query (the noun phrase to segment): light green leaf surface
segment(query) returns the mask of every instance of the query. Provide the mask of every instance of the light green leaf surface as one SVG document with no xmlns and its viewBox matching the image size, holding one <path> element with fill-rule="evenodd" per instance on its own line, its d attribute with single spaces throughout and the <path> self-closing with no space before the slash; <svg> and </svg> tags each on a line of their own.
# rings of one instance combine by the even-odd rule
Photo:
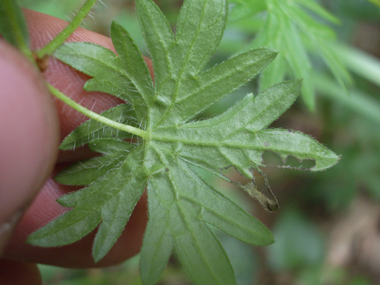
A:
<svg viewBox="0 0 380 285">
<path fill-rule="evenodd" d="M 140 94 L 142 98 L 139 100 L 139 96 L 131 94 L 133 99 L 131 100 L 133 106 L 146 105 L 144 104 L 150 105 L 154 98 L 154 86 L 148 69 L 142 55 L 128 33 L 121 26 L 114 22 L 113 21 L 111 28 L 111 34 L 112 38 L 119 39 L 113 41 L 119 59 L 120 67 L 126 72 L 127 76 L 132 82 L 134 90 L 130 91 Z M 134 107 L 137 113 L 143 111 L 139 108 Z"/>
<path fill-rule="evenodd" d="M 180 76 L 187 76 L 197 74 L 209 60 L 216 50 L 223 35 L 227 18 L 226 1 L 202 1 L 201 3 L 197 1 L 185 1 L 180 13 L 175 36 L 178 49 L 182 57 L 178 59 L 176 63 L 180 68 L 181 72 Z"/>
<path fill-rule="evenodd" d="M 134 146 L 131 144 L 113 139 L 93 140 L 89 145 L 92 150 L 108 155 L 96 157 L 81 161 L 65 169 L 55 176 L 55 180 L 60 183 L 68 185 L 87 185 L 95 181 L 99 178 L 99 170 L 106 172 L 116 167 L 124 161 L 129 152 Z"/>
<path fill-rule="evenodd" d="M 339 160 L 338 156 L 311 138 L 301 133 L 278 129 L 265 129 L 294 103 L 301 89 L 301 80 L 287 81 L 268 88 L 256 96 L 249 94 L 221 115 L 202 121 L 190 121 L 200 112 L 252 79 L 274 59 L 277 53 L 269 48 L 253 49 L 235 56 L 207 70 L 202 70 L 218 45 L 224 30 L 228 6 L 224 0 L 186 0 L 179 16 L 177 31 L 175 36 L 157 6 L 150 0 L 137 0 L 136 5 L 140 23 L 153 62 L 155 79 L 153 83 L 143 59 L 129 35 L 120 25 L 113 23 L 111 33 L 118 56 L 100 47 L 84 43 L 67 43 L 55 53 L 59 59 L 93 77 L 85 85 L 86 90 L 104 91 L 129 102 L 102 113 L 106 118 L 129 124 L 134 111 L 137 119 L 134 124 L 145 130 L 144 138 L 133 138 L 89 119 L 63 141 L 61 148 L 68 149 L 88 144 L 91 149 L 104 155 L 74 164 L 57 175 L 57 182 L 73 185 L 88 185 L 84 189 L 63 196 L 57 201 L 62 205 L 73 209 L 30 236 L 28 242 L 42 246 L 64 245 L 82 238 L 99 224 L 93 248 L 93 257 L 97 261 L 104 257 L 120 235 L 143 190 L 147 188 L 149 217 L 141 251 L 141 273 L 144 284 L 156 284 L 172 252 L 176 254 L 191 278 L 198 284 L 236 284 L 234 274 L 226 254 L 209 225 L 252 245 L 267 245 L 273 242 L 273 236 L 266 227 L 235 203 L 203 181 L 191 166 L 199 166 L 228 181 L 221 173 L 222 169 L 233 166 L 254 184 L 253 170 L 264 166 L 262 156 L 265 151 L 275 152 L 285 161 L 288 156 L 316 161 L 312 171 L 322 170 L 332 166 Z M 261 192 L 251 187 L 252 196 L 260 201 Z M 100 72 L 104 67 L 107 73 Z"/>
<path fill-rule="evenodd" d="M 124 69 L 122 67 L 131 55 L 129 53 L 133 56 L 134 51 L 130 48 L 136 45 L 127 45 L 129 35 L 125 34 L 123 43 L 118 41 L 113 44 L 117 47 L 124 43 L 125 57 L 118 57 L 111 51 L 103 47 L 88 43 L 77 43 L 65 44 L 55 52 L 55 56 L 66 63 L 78 70 L 93 77 L 94 78 L 85 83 L 84 89 L 88 91 L 99 91 L 112 94 L 130 103 L 134 109 L 136 118 L 140 120 L 147 114 L 146 105 L 143 95 L 150 96 L 146 93 L 140 94 L 139 83 L 132 78 L 128 72 L 128 64 Z M 144 87 L 144 91 L 148 90 L 153 84 L 149 76 L 149 87 Z M 118 34 L 118 31 L 115 31 L 117 25 L 113 25 L 112 33 Z M 138 75 L 142 81 L 141 72 Z M 135 69 L 138 70 L 138 64 Z M 136 64 L 137 60 L 132 63 Z"/>
<path fill-rule="evenodd" d="M 173 249 L 173 236 L 171 233 L 169 225 L 168 212 L 166 208 L 161 206 L 161 201 L 155 191 L 152 187 L 152 183 L 149 183 L 147 187 L 148 193 L 148 204 L 149 212 L 147 228 L 146 228 L 143 240 L 144 245 L 141 252 L 140 268 L 145 268 L 141 272 L 141 276 L 144 284 L 156 284 L 156 283 L 165 267 Z"/>
<path fill-rule="evenodd" d="M 0 0 L 0 33 L 4 39 L 14 46 L 19 49 L 25 54 L 30 54 L 29 45 L 29 37 L 28 28 L 22 11 L 18 4 L 16 0 Z"/>
<path fill-rule="evenodd" d="M 175 43 L 174 36 L 168 22 L 158 7 L 151 1 L 135 1 L 138 14 L 139 23 L 152 60 L 154 69 L 155 85 L 156 90 L 160 90 L 162 85 L 167 81 L 171 73 L 172 66 L 174 65 L 174 58 L 170 54 L 172 53 L 171 49 Z"/>
</svg>

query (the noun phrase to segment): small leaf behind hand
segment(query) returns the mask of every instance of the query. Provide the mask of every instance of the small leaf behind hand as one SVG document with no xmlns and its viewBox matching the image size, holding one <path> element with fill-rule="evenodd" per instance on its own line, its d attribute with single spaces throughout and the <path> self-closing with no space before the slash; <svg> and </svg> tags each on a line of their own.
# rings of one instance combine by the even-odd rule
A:
<svg viewBox="0 0 380 285">
<path fill-rule="evenodd" d="M 14 46 L 19 49 L 25 53 L 30 53 L 29 46 L 29 35 L 28 28 L 23 13 L 16 0 L 0 0 L 0 33 L 4 38 L 6 40 Z"/>
</svg>

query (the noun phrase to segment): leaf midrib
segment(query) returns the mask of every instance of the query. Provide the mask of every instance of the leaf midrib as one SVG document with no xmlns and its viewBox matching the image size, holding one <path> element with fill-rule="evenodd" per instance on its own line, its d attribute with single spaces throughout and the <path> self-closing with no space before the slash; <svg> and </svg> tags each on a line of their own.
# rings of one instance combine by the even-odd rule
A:
<svg viewBox="0 0 380 285">
<path fill-rule="evenodd" d="M 216 80 L 208 80 L 209 84 L 202 84 L 201 88 L 190 90 L 193 92 L 183 97 L 176 101 L 177 104 L 189 99 L 192 97 L 208 88 L 210 86 L 214 85 L 218 82 L 223 80 L 231 76 L 231 74 L 235 74 L 244 70 L 244 69 L 240 67 L 240 68 L 231 69 L 229 73 L 224 73 L 222 77 L 218 76 Z M 229 60 L 231 60 L 235 58 L 241 54 L 238 54 L 231 58 L 199 74 L 197 78 L 202 82 L 203 77 L 207 77 L 210 73 L 214 72 L 216 68 L 221 68 L 220 66 L 224 67 L 223 64 L 227 64 Z M 256 63 L 260 60 L 262 60 L 262 58 L 260 58 L 252 57 L 250 61 L 246 61 L 248 62 L 243 66 L 248 66 Z M 242 54 L 246 54 L 252 51 L 253 50 L 249 50 L 249 51 L 242 53 Z M 215 78 L 213 75 L 212 79 Z"/>
<path fill-rule="evenodd" d="M 183 199 L 195 204 L 201 207 L 203 209 L 200 211 L 205 211 L 210 213 L 224 220 L 228 221 L 228 223 L 232 224 L 237 228 L 239 228 L 243 230 L 243 231 L 250 232 L 249 228 L 243 227 L 238 224 L 234 222 L 230 219 L 228 219 L 228 216 L 223 216 L 214 211 L 209 208 L 205 208 L 198 202 L 197 201 L 186 196 L 182 196 Z M 254 235 L 259 236 L 263 239 L 267 238 L 265 236 L 254 233 Z M 215 226 L 220 229 L 218 226 L 219 225 L 211 225 Z M 203 218 L 203 215 L 202 216 Z"/>
<path fill-rule="evenodd" d="M 154 141 L 165 142 L 179 143 L 196 146 L 214 147 L 218 148 L 222 147 L 226 147 L 246 149 L 254 149 L 260 151 L 264 151 L 269 150 L 274 152 L 279 151 L 277 152 L 288 153 L 292 155 L 306 155 L 318 158 L 324 159 L 329 158 L 321 155 L 317 155 L 316 153 L 311 154 L 307 152 L 295 151 L 296 150 L 288 151 L 284 150 L 286 149 L 275 148 L 261 147 L 256 145 L 254 146 L 251 144 L 228 143 L 224 142 L 212 142 L 192 140 L 182 140 L 177 138 L 171 137 L 162 137 L 154 138 L 154 137 L 150 140 Z M 257 132 L 251 132 L 254 133 L 259 133 Z M 317 143 L 312 142 L 316 145 Z"/>
<path fill-rule="evenodd" d="M 186 215 L 181 202 L 181 198 L 185 198 L 185 196 L 181 195 L 174 182 L 170 177 L 168 173 L 170 183 L 172 186 L 172 191 L 174 192 L 174 196 L 176 201 L 177 202 L 173 205 L 177 207 L 181 215 L 181 218 L 186 227 L 195 241 L 197 241 L 196 235 L 193 231 L 186 218 Z M 204 256 L 203 252 L 199 247 L 198 243 L 193 244 L 198 250 L 199 255 L 201 256 L 207 266 L 209 270 L 212 274 L 215 280 L 219 280 L 213 271 L 212 268 L 207 261 L 207 260 Z M 153 150 L 155 150 L 162 164 L 166 167 L 170 167 L 170 165 L 167 165 L 162 157 L 163 154 L 156 148 L 152 147 Z M 174 243 L 176 243 L 176 239 L 174 237 Z M 172 233 L 172 237 L 176 235 L 173 235 L 173 231 L 171 231 Z M 204 222 L 202 221 L 197 221 L 200 222 Z M 203 207 L 200 208 L 203 209 Z"/>
<path fill-rule="evenodd" d="M 168 109 L 165 112 L 161 118 L 156 125 L 158 126 L 170 116 L 170 112 L 177 102 L 178 91 L 181 80 L 190 57 L 191 52 L 198 35 L 200 31 L 200 27 L 202 23 L 203 17 L 204 19 L 205 6 L 207 2 L 206 0 L 202 8 L 202 14 L 201 19 L 198 24 L 196 33 L 190 45 L 189 46 L 188 51 L 186 55 L 186 57 L 182 65 L 181 69 L 177 78 L 173 94 L 172 102 Z M 173 46 L 178 44 L 177 39 L 173 42 Z M 172 68 L 169 69 L 172 71 Z"/>
<path fill-rule="evenodd" d="M 118 74 L 122 76 L 125 80 L 125 82 L 129 82 L 133 84 L 134 88 L 140 93 L 144 94 L 146 93 L 137 86 L 139 86 L 133 78 L 133 76 L 128 75 L 128 73 L 123 69 L 116 66 L 121 64 L 119 57 L 117 55 L 113 54 L 114 58 L 115 61 L 116 59 L 116 64 L 110 63 L 106 64 L 106 62 L 98 60 L 98 59 L 81 53 L 81 57 L 83 57 L 91 61 L 97 62 L 99 65 L 103 65 L 116 74 Z M 101 80 L 96 77 L 92 75 L 89 76 L 93 77 L 96 81 L 104 82 L 108 82 L 112 85 L 114 86 L 116 85 L 112 81 L 105 79 L 106 80 Z M 128 100 L 133 102 L 128 103 L 132 104 L 134 109 L 136 109 L 135 102 L 134 104 L 133 96 L 128 96 L 133 100 Z M 145 98 L 146 97 L 142 96 L 144 103 L 148 105 L 149 106 L 147 102 L 146 103 Z M 124 99 L 119 96 L 115 94 L 112 94 L 119 98 Z M 74 54 L 75 57 L 78 54 Z M 140 104 L 136 104 L 140 106 L 142 105 Z M 117 87 L 117 89 L 119 89 L 120 90 L 121 89 Z"/>
<path fill-rule="evenodd" d="M 65 229 L 60 229 L 50 234 L 48 236 L 56 234 L 77 223 L 89 216 L 97 212 L 99 212 L 101 222 L 103 220 L 102 213 L 102 207 L 122 191 L 125 188 L 120 187 L 120 190 L 115 192 L 109 199 L 105 199 L 102 204 L 97 205 L 97 208 L 91 208 L 86 211 L 89 214 L 86 214 L 80 218 L 73 220 L 72 218 L 72 223 L 68 224 L 70 225 L 64 228 Z M 84 199 L 82 198 L 81 200 L 87 200 L 88 198 L 101 191 L 103 191 L 102 187 L 100 190 L 95 192 L 90 195 L 85 197 Z M 76 205 L 74 210 L 77 209 L 79 209 L 76 211 L 81 211 L 82 209 L 80 204 L 79 204 L 77 205 Z M 115 175 L 117 174 L 116 172 Z"/>
</svg>

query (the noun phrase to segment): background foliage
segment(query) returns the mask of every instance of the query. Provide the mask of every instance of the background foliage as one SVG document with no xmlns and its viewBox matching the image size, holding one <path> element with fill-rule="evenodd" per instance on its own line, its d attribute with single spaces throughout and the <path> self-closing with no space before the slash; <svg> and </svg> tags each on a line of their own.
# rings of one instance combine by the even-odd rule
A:
<svg viewBox="0 0 380 285">
<path fill-rule="evenodd" d="M 277 195 L 282 207 L 275 215 L 264 212 L 257 204 L 226 184 L 204 174 L 218 189 L 226 189 L 228 195 L 244 204 L 246 208 L 272 229 L 277 243 L 265 248 L 252 248 L 224 234 L 220 237 L 234 267 L 239 284 L 376 284 L 380 279 L 380 231 L 377 226 L 380 221 L 379 203 L 380 199 L 380 97 L 380 8 L 377 0 L 327 0 L 318 2 L 336 18 L 302 8 L 303 13 L 316 23 L 314 28 L 324 36 L 318 40 L 331 55 L 313 49 L 316 45 L 311 44 L 309 34 L 300 28 L 296 18 L 286 19 L 294 32 L 293 36 L 302 38 L 297 47 L 309 63 L 306 71 L 293 68 L 289 58 L 284 55 L 280 75 L 272 68 L 263 80 L 262 85 L 279 82 L 281 78 L 294 76 L 307 78 L 308 84 L 302 98 L 272 126 L 298 130 L 311 135 L 337 153 L 343 155 L 340 164 L 323 173 L 302 173 L 289 170 L 267 169 L 266 174 L 270 177 L 272 186 Z M 246 49 L 252 45 L 270 45 L 273 38 L 263 36 L 268 19 L 267 8 L 261 5 L 277 1 L 254 1 L 259 11 L 247 10 L 245 15 L 237 10 L 246 0 L 233 0 L 231 4 L 231 18 L 221 45 L 214 58 L 215 62 L 220 62 L 236 52 Z M 70 270 L 41 265 L 46 284 L 139 284 L 138 256 L 117 267 L 104 269 Z M 115 20 L 127 28 L 142 50 L 146 50 L 143 44 L 132 1 L 118 0 L 102 0 L 93 11 L 94 18 L 88 17 L 84 27 L 108 35 L 111 21 Z M 68 20 L 81 3 L 75 0 L 21 0 L 22 6 Z M 261 87 L 256 81 L 231 95 L 204 112 L 201 116 L 211 116 L 220 113 L 250 90 L 257 90 Z M 177 261 L 172 259 L 159 284 L 191 284 L 182 273 Z M 181 4 L 179 0 L 157 0 L 158 5 L 173 24 Z M 272 46 L 285 54 L 295 47 L 293 41 L 285 45 Z M 231 170 L 227 175 L 237 180 L 242 178 Z M 276 36 L 286 38 L 291 36 L 286 30 Z M 296 5 L 307 0 L 288 1 Z M 277 159 L 268 155 L 266 160 Z M 332 56 L 337 61 L 328 60 Z"/>
</svg>

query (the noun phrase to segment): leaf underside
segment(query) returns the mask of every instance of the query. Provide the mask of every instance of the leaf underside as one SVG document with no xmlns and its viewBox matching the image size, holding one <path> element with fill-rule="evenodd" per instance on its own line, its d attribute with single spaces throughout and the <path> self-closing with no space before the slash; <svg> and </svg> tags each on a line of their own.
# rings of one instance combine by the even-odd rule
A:
<svg viewBox="0 0 380 285">
<path fill-rule="evenodd" d="M 197 284 L 235 284 L 234 273 L 224 250 L 208 225 L 212 225 L 232 236 L 253 245 L 267 245 L 273 242 L 273 237 L 267 228 L 236 204 L 202 180 L 191 166 L 201 167 L 218 176 L 223 168 L 233 165 L 245 178 L 254 179 L 251 170 L 263 166 L 262 155 L 264 151 L 276 152 L 285 161 L 288 156 L 315 160 L 314 171 L 323 170 L 335 164 L 339 158 L 332 152 L 305 134 L 279 129 L 264 129 L 295 102 L 301 87 L 301 80 L 284 82 L 271 87 L 256 96 L 250 94 L 221 115 L 207 120 L 190 122 L 195 116 L 253 78 L 275 58 L 277 53 L 269 48 L 254 49 L 237 55 L 210 69 L 204 70 L 205 65 L 213 54 L 223 35 L 227 14 L 227 3 L 223 0 L 186 0 L 181 10 L 175 35 L 157 6 L 150 0 L 135 0 L 142 31 L 153 62 L 155 79 L 153 83 L 142 55 L 129 35 L 120 25 L 113 23 L 111 29 L 112 40 L 118 56 L 102 47 L 87 43 L 69 43 L 62 46 L 55 54 L 60 60 L 92 77 L 85 85 L 86 90 L 106 92 L 129 102 L 102 113 L 107 117 L 119 122 L 133 124 L 142 128 L 149 134 L 147 138 L 132 138 L 127 134 L 90 120 L 78 128 L 63 141 L 61 148 L 68 149 L 88 144 L 91 149 L 104 155 L 74 164 L 57 175 L 56 179 L 63 184 L 87 186 L 81 190 L 63 196 L 58 201 L 62 206 L 74 208 L 31 235 L 27 242 L 40 246 L 58 246 L 72 243 L 82 238 L 99 225 L 93 247 L 94 261 L 102 259 L 116 242 L 143 192 L 147 189 L 149 217 L 141 252 L 141 273 L 144 284 L 155 284 L 173 251 L 177 254 L 186 271 Z"/>
</svg>

